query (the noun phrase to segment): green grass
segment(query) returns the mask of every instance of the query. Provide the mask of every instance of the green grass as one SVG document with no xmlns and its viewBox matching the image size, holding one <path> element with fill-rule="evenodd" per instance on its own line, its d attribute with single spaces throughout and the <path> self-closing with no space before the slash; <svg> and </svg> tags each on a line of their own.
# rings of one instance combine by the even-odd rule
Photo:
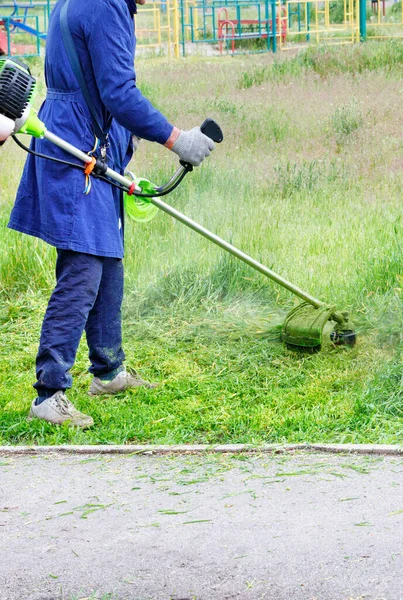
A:
<svg viewBox="0 0 403 600">
<path fill-rule="evenodd" d="M 209 115 L 221 123 L 226 138 L 204 165 L 189 175 L 168 202 L 317 297 L 351 313 L 359 335 L 356 349 L 333 348 L 327 334 L 322 352 L 310 356 L 289 351 L 280 342 L 280 327 L 286 313 L 297 302 L 290 294 L 162 213 L 148 225 L 128 223 L 126 241 L 126 292 L 124 308 L 124 343 L 129 364 L 162 386 L 155 390 L 138 390 L 114 398 L 88 399 L 87 349 L 83 340 L 73 371 L 75 385 L 68 395 L 79 408 L 94 416 L 96 427 L 86 432 L 25 420 L 33 394 L 35 356 L 43 313 L 52 286 L 55 251 L 43 243 L 5 229 L 25 156 L 9 141 L 0 153 L 0 410 L 0 443 L 155 443 L 294 442 L 301 441 L 401 443 L 403 438 L 402 337 L 403 268 L 401 202 L 403 186 L 401 125 L 403 114 L 400 95 L 401 48 L 396 41 L 343 48 L 310 50 L 290 57 L 249 57 L 195 58 L 177 61 L 146 59 L 137 61 L 139 80 L 153 101 L 180 127 L 191 127 Z M 177 164 L 174 156 L 161 147 L 142 142 L 132 170 L 159 183 L 167 179 Z M 37 74 L 40 68 L 37 60 L 32 67 Z"/>
<path fill-rule="evenodd" d="M 403 45 L 400 40 L 391 39 L 381 43 L 371 42 L 364 45 L 352 45 L 342 48 L 335 46 L 310 46 L 290 58 L 282 56 L 276 60 L 272 61 L 265 65 L 260 64 L 242 71 L 237 83 L 240 88 L 247 88 L 267 82 L 273 82 L 302 76 L 308 72 L 313 72 L 322 78 L 326 78 L 340 74 L 349 74 L 354 75 L 376 71 L 400 77 L 403 69 Z"/>
</svg>

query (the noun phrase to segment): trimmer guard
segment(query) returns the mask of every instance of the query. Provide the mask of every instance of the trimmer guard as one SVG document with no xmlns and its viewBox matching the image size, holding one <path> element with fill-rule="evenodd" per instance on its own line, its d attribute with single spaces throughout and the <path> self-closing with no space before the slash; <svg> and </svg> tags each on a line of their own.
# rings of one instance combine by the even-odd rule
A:
<svg viewBox="0 0 403 600">
<path fill-rule="evenodd" d="M 324 306 L 317 308 L 306 302 L 303 302 L 291 311 L 286 317 L 283 328 L 282 339 L 287 345 L 305 348 L 317 348 L 321 346 L 323 329 L 326 323 L 335 311 L 335 306 Z"/>
</svg>

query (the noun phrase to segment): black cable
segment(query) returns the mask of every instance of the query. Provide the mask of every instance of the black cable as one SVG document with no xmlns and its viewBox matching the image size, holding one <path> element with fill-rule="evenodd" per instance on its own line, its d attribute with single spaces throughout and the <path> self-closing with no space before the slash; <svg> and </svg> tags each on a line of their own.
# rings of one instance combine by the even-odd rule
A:
<svg viewBox="0 0 403 600">
<path fill-rule="evenodd" d="M 168 189 L 161 192 L 157 189 L 155 193 L 149 194 L 138 192 L 133 192 L 132 196 L 133 195 L 137 197 L 149 198 L 160 197 L 164 196 L 172 192 L 181 182 L 187 173 L 186 169 L 180 176 L 176 182 Z M 95 177 L 109 183 L 114 186 L 127 193 L 128 189 L 110 179 L 104 176 L 95 176 Z"/>
<path fill-rule="evenodd" d="M 32 150 L 26 146 L 19 140 L 15 134 L 11 136 L 18 146 L 30 154 L 42 158 L 46 159 L 69 166 L 83 170 L 83 166 L 76 163 L 74 163 L 53 157 L 36 152 Z"/>
<path fill-rule="evenodd" d="M 106 182 L 115 187 L 125 192 L 129 191 L 126 188 L 114 181 L 102 175 L 99 175 L 91 174 L 96 178 Z"/>
<path fill-rule="evenodd" d="M 158 192 L 158 191 L 153 195 L 157 197 L 166 195 L 170 193 L 178 187 L 180 183 L 181 183 L 185 176 L 188 172 L 187 170 L 184 170 L 176 182 L 170 187 L 166 190 L 162 192 Z M 149 196 L 144 195 L 144 197 L 154 197 L 151 195 L 147 195 Z"/>
<path fill-rule="evenodd" d="M 60 159 L 39 153 L 32 150 L 20 141 L 15 134 L 11 136 L 18 146 L 28 153 L 41 158 L 83 170 L 83 165 Z M 149 194 L 137 192 L 133 192 L 133 195 L 137 197 L 149 198 L 160 197 L 164 196 L 170 193 L 180 184 L 187 173 L 185 169 L 176 182 L 169 188 L 161 192 L 156 191 L 155 193 Z M 98 179 L 102 180 L 119 189 L 125 193 L 129 190 L 118 183 L 103 175 L 97 175 L 93 173 L 92 175 Z"/>
</svg>

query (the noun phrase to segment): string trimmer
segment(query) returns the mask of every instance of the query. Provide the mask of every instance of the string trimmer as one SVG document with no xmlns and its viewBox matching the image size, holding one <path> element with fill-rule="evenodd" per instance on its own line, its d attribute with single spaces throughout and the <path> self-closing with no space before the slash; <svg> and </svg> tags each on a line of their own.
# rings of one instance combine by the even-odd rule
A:
<svg viewBox="0 0 403 600">
<path fill-rule="evenodd" d="M 336 344 L 355 345 L 356 336 L 346 312 L 336 311 L 336 307 L 322 302 L 283 278 L 265 266 L 159 199 L 174 190 L 193 167 L 183 162 L 168 182 L 162 186 L 156 186 L 147 180 L 136 178 L 129 173 L 124 176 L 110 169 L 102 159 L 91 157 L 48 130 L 44 123 L 40 121 L 31 105 L 36 82 L 35 78 L 31 75 L 27 66 L 14 59 L 0 60 L 0 146 L 11 136 L 27 152 L 33 152 L 16 137 L 15 133 L 24 133 L 47 140 L 84 163 L 84 170 L 87 175 L 99 178 L 120 188 L 124 192 L 125 208 L 128 214 L 137 221 L 146 221 L 151 219 L 159 209 L 176 219 L 299 297 L 304 301 L 286 316 L 282 334 L 283 341 L 289 346 L 310 349 L 318 349 L 321 345 L 324 326 L 329 320 L 335 323 L 330 339 Z M 212 119 L 208 119 L 201 125 L 201 130 L 216 142 L 220 143 L 224 139 L 220 128 Z M 61 160 L 75 168 L 83 169 L 83 165 Z M 45 155 L 38 155 L 43 158 L 61 161 Z"/>
</svg>

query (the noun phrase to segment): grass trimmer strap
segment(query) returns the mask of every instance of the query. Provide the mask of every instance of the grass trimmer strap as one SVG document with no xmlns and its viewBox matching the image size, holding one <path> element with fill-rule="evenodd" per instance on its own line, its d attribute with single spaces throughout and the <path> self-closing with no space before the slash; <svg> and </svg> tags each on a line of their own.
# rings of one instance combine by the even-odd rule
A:
<svg viewBox="0 0 403 600">
<path fill-rule="evenodd" d="M 108 144 L 108 136 L 113 117 L 108 111 L 108 115 L 105 128 L 102 128 L 98 121 L 96 109 L 87 86 L 78 55 L 73 39 L 68 23 L 68 14 L 69 0 L 65 0 L 60 12 L 60 26 L 62 39 L 70 65 L 77 80 L 86 103 L 90 112 L 96 136 L 100 140 L 103 147 L 106 148 Z"/>
</svg>

